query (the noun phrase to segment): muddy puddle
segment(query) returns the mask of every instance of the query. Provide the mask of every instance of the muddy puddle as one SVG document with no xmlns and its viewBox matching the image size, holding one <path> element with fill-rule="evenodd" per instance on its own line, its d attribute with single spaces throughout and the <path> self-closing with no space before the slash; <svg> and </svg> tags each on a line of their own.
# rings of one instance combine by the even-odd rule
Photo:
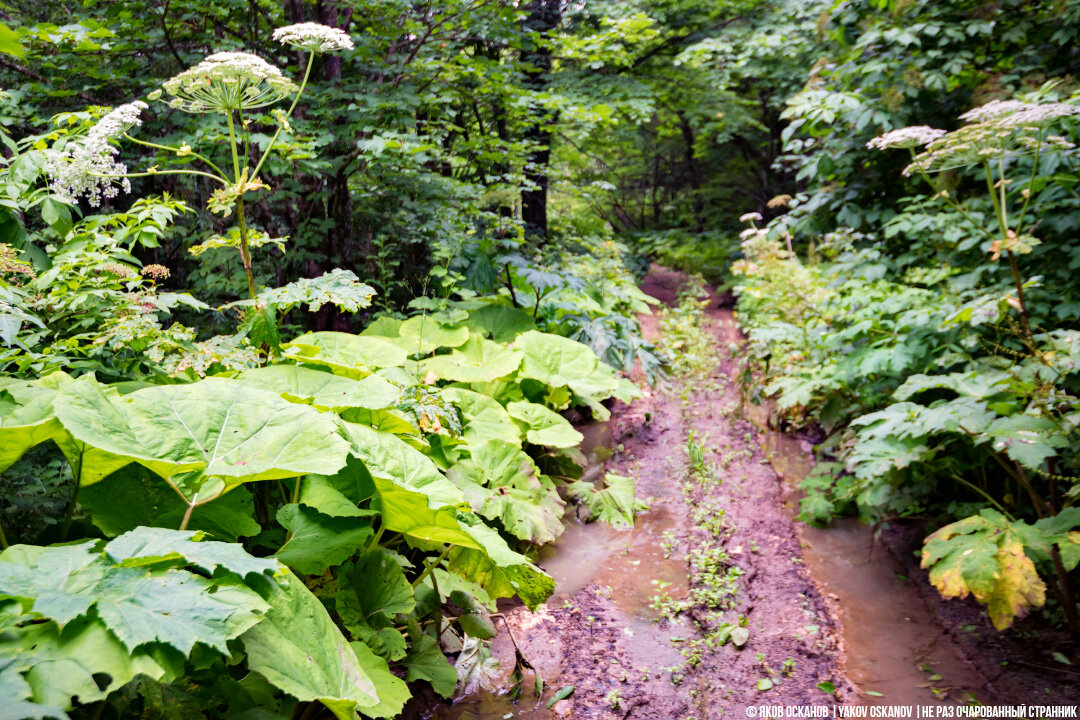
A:
<svg viewBox="0 0 1080 720">
<path fill-rule="evenodd" d="M 808 570 L 838 607 L 846 648 L 846 673 L 868 705 L 916 705 L 938 700 L 965 702 L 979 699 L 983 678 L 957 655 L 947 638 L 933 620 L 915 586 L 900 575 L 882 547 L 873 542 L 873 528 L 848 517 L 822 529 L 800 524 L 799 533 Z M 800 440 L 764 429 L 759 440 L 770 462 L 787 487 L 787 503 L 793 514 L 798 513 L 798 484 L 813 470 L 813 463 Z M 761 429 L 764 417 L 763 409 L 754 408 L 754 422 Z"/>
</svg>

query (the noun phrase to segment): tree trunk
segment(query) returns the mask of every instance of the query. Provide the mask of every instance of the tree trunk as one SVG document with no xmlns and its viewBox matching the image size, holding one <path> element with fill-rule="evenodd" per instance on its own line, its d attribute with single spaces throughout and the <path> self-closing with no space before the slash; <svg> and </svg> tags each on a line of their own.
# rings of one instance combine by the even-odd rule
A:
<svg viewBox="0 0 1080 720">
<path fill-rule="evenodd" d="M 551 149 L 551 134 L 547 127 L 554 120 L 543 107 L 533 107 L 533 118 L 523 138 L 534 145 L 524 172 L 527 181 L 536 187 L 522 191 L 522 217 L 527 237 L 535 238 L 542 244 L 546 243 L 548 230 L 548 171 Z M 551 49 L 542 45 L 543 39 L 561 23 L 562 0 L 531 0 L 528 6 L 529 14 L 524 23 L 524 31 L 541 35 L 540 42 L 526 36 L 520 59 L 526 64 L 524 86 L 538 93 L 547 87 L 552 66 Z"/>
</svg>

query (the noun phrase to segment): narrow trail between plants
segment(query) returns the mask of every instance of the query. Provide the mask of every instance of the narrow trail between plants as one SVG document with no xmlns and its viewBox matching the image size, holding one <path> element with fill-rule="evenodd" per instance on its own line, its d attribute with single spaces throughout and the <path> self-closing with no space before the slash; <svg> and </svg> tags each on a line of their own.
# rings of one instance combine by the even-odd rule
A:
<svg viewBox="0 0 1080 720">
<path fill-rule="evenodd" d="M 715 338 L 716 365 L 707 378 L 670 381 L 629 406 L 616 407 L 609 422 L 586 427 L 587 479 L 611 472 L 635 477 L 639 497 L 649 500 L 650 509 L 639 516 L 633 530 L 622 531 L 570 517 L 563 537 L 541 554 L 541 565 L 557 580 L 556 594 L 534 613 L 520 606 L 507 609 L 492 651 L 503 667 L 503 690 L 510 688 L 516 645 L 548 685 L 541 703 L 532 694 L 533 679 L 527 671 L 521 700 L 514 702 L 505 694 L 482 692 L 420 715 L 440 719 L 497 720 L 505 718 L 647 718 L 664 719 L 746 717 L 746 707 L 759 705 L 922 704 L 974 694 L 984 681 L 956 658 L 911 589 L 898 579 L 884 559 L 868 559 L 870 532 L 862 529 L 813 530 L 793 521 L 794 486 L 810 467 L 809 444 L 768 431 L 740 407 L 733 350 L 740 337 L 732 312 L 713 298 L 705 310 L 707 328 Z M 642 288 L 667 305 L 674 305 L 686 276 L 654 265 Z M 646 336 L 657 339 L 657 317 L 641 317 Z M 573 685 L 573 695 L 546 708 L 555 691 Z M 688 454 L 688 444 L 704 451 L 696 466 Z"/>
</svg>

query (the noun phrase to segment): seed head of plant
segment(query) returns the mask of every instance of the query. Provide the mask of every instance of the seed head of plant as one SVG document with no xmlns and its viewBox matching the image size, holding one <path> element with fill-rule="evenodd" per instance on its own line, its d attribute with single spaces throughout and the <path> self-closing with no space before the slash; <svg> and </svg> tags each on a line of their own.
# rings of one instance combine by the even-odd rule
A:
<svg viewBox="0 0 1080 720">
<path fill-rule="evenodd" d="M 254 54 L 239 52 L 221 52 L 209 56 L 200 63 L 165 82 L 162 87 L 172 98 L 169 105 L 190 113 L 214 112 L 228 114 L 236 110 L 257 108 L 271 105 L 295 93 L 298 87 L 277 68 Z"/>
<path fill-rule="evenodd" d="M 130 192 L 130 180 L 122 176 L 127 174 L 127 167 L 115 159 L 119 151 L 112 143 L 133 127 L 141 125 L 140 113 L 148 107 L 143 101 L 136 101 L 117 107 L 105 115 L 80 139 L 75 141 L 48 165 L 52 191 L 66 202 L 74 204 L 79 197 L 86 197 L 91 206 L 98 207 L 103 199 L 117 196 L 121 187 L 125 192 Z"/>
<path fill-rule="evenodd" d="M 308 22 L 295 24 L 279 28 L 273 32 L 273 39 L 280 43 L 311 52 L 333 52 L 343 50 L 352 50 L 354 45 L 350 36 L 342 30 L 317 23 Z"/>
<path fill-rule="evenodd" d="M 890 131 L 874 138 L 867 143 L 867 148 L 882 150 L 897 148 L 911 148 L 924 146 L 945 135 L 945 131 L 925 126 L 911 126 Z"/>
</svg>

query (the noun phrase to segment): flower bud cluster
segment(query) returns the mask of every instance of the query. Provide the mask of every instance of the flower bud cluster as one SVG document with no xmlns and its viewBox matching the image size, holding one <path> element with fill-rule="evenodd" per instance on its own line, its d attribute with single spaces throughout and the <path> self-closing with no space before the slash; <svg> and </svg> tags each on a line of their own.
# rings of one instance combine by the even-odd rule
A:
<svg viewBox="0 0 1080 720">
<path fill-rule="evenodd" d="M 117 177 L 127 173 L 126 166 L 115 159 L 119 151 L 112 143 L 133 127 L 141 125 L 140 112 L 148 107 L 143 101 L 136 101 L 119 106 L 100 119 L 83 138 L 74 142 L 68 149 L 49 163 L 48 170 L 51 180 L 52 191 L 66 202 L 74 204 L 79 197 L 86 197 L 91 206 L 99 207 L 103 198 L 117 197 L 121 186 L 125 192 L 131 192 L 129 179 Z"/>
<path fill-rule="evenodd" d="M 239 109 L 251 109 L 271 105 L 297 91 L 296 85 L 282 74 L 278 68 L 254 54 L 242 52 L 220 52 L 209 56 L 200 63 L 165 82 L 162 87 L 172 98 L 169 104 L 174 107 L 192 113 L 216 112 L 226 114 Z"/>
</svg>

